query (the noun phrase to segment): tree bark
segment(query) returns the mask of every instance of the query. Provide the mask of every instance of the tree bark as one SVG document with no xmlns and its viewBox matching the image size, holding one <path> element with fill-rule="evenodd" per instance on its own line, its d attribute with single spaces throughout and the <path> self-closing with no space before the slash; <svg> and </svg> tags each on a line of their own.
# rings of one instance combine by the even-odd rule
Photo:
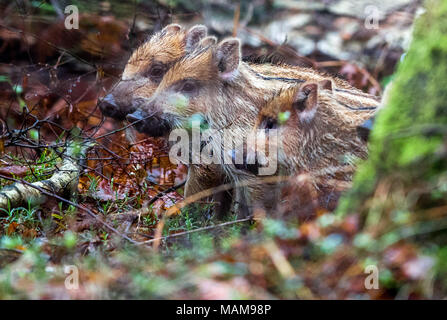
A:
<svg viewBox="0 0 447 320">
<path fill-rule="evenodd" d="M 411 45 L 407 54 L 398 67 L 386 106 L 379 113 L 371 134 L 369 159 L 360 165 L 354 179 L 353 187 L 341 200 L 337 210 L 338 214 L 361 213 L 367 224 L 378 223 L 384 213 L 391 213 L 396 210 L 409 210 L 409 212 L 419 212 L 433 207 L 446 205 L 447 191 L 447 141 L 446 137 L 447 131 L 447 0 L 428 0 L 425 4 L 426 12 L 416 21 Z M 434 194 L 439 195 L 431 199 Z"/>
</svg>

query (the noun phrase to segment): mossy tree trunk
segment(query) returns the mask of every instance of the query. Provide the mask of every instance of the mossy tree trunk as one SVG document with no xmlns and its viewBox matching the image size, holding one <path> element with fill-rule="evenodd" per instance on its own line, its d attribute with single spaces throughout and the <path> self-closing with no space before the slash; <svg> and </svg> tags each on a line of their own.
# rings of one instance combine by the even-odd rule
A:
<svg viewBox="0 0 447 320">
<path fill-rule="evenodd" d="M 338 209 L 338 214 L 361 213 L 368 225 L 379 224 L 385 214 L 392 215 L 398 211 L 405 211 L 410 214 L 423 212 L 435 208 L 447 207 L 447 138 L 447 0 L 428 0 L 425 4 L 426 11 L 416 22 L 411 46 L 404 60 L 398 67 L 386 107 L 380 111 L 371 135 L 369 159 L 360 165 L 351 191 L 341 199 Z"/>
</svg>

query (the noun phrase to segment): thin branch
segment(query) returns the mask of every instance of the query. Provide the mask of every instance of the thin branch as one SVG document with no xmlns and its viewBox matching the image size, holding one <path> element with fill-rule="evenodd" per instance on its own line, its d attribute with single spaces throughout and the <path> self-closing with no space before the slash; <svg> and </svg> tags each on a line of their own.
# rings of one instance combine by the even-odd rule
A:
<svg viewBox="0 0 447 320">
<path fill-rule="evenodd" d="M 139 244 L 139 243 L 123 234 L 97 216 L 94 212 L 71 201 L 61 197 L 42 188 L 24 180 L 20 180 L 4 176 L 0 174 L 0 178 L 1 178 L 18 183 L 24 184 L 32 188 L 34 188 L 43 194 L 54 198 L 58 200 L 66 203 L 80 210 L 85 211 L 89 215 L 99 222 L 105 227 L 109 230 L 115 233 L 125 239 L 134 244 Z"/>
<path fill-rule="evenodd" d="M 160 192 L 149 201 L 147 205 L 148 207 L 156 201 L 165 195 L 176 190 L 180 188 L 186 184 L 186 181 L 185 181 L 181 183 L 171 187 L 161 192 Z"/>
<path fill-rule="evenodd" d="M 243 222 L 245 222 L 253 220 L 253 216 L 249 216 L 249 217 L 233 221 L 231 221 L 212 226 L 209 226 L 196 229 L 182 232 L 170 235 L 152 239 L 137 243 L 140 244 L 147 244 L 162 241 L 160 240 L 165 240 L 190 234 L 193 233 L 209 230 L 217 228 L 235 224 Z"/>
</svg>

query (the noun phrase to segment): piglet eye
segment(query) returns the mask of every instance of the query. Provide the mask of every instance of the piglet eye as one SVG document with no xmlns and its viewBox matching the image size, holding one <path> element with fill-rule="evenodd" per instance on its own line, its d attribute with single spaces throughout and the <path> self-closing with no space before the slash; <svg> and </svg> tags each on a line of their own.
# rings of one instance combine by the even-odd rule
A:
<svg viewBox="0 0 447 320">
<path fill-rule="evenodd" d="M 157 79 L 157 78 L 161 78 L 164 74 L 164 70 L 165 71 L 164 67 L 160 65 L 156 65 L 151 68 L 150 69 L 148 73 L 149 77 Z"/>
<path fill-rule="evenodd" d="M 188 81 L 184 83 L 181 90 L 186 93 L 192 93 L 196 88 L 196 84 L 190 81 Z"/>
<path fill-rule="evenodd" d="M 272 129 L 276 128 L 276 123 L 277 123 L 274 119 L 270 118 L 266 118 L 268 119 L 265 119 L 265 129 Z"/>
</svg>

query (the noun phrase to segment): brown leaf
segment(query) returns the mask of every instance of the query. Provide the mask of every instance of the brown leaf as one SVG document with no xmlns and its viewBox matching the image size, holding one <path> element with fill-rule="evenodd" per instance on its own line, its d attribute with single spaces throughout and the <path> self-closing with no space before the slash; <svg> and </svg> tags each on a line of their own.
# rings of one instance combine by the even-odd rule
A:
<svg viewBox="0 0 447 320">
<path fill-rule="evenodd" d="M 10 235 L 13 234 L 19 225 L 19 224 L 15 222 L 11 222 L 9 225 L 6 233 L 8 234 L 6 235 Z"/>
<path fill-rule="evenodd" d="M 23 177 L 27 175 L 30 170 L 29 167 L 16 165 L 9 165 L 11 166 L 0 167 L 0 174 L 10 177 Z"/>
</svg>

